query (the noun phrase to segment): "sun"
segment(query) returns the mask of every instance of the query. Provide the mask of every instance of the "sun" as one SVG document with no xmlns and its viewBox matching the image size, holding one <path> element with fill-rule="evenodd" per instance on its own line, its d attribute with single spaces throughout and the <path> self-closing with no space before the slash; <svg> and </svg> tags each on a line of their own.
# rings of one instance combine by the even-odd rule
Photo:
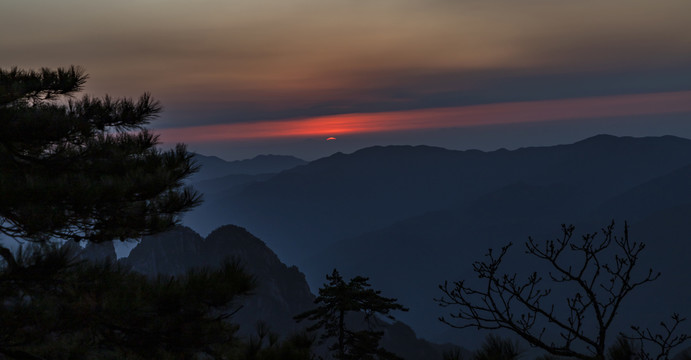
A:
<svg viewBox="0 0 691 360">
<path fill-rule="evenodd" d="M 334 137 L 329 137 L 325 139 L 327 140 L 325 141 L 332 141 L 337 139 Z"/>
</svg>

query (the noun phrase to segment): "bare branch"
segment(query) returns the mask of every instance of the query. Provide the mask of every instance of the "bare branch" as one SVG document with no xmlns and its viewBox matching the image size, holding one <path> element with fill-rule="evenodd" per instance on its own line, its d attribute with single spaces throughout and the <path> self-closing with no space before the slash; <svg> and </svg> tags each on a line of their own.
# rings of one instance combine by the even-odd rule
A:
<svg viewBox="0 0 691 360">
<path fill-rule="evenodd" d="M 620 334 L 626 339 L 640 342 L 640 355 L 643 360 L 668 360 L 671 350 L 685 342 L 690 338 L 689 334 L 683 333 L 677 334 L 678 326 L 687 319 L 682 317 L 675 312 L 671 317 L 673 321 L 669 324 L 664 322 L 659 322 L 662 329 L 662 333 L 653 333 L 649 328 L 643 329 L 637 326 L 631 327 L 635 334 L 631 336 Z M 650 343 L 658 352 L 656 356 L 652 356 L 649 352 L 645 351 L 645 343 Z"/>
<path fill-rule="evenodd" d="M 645 276 L 638 277 L 633 274 L 645 244 L 630 241 L 626 222 L 623 237 L 614 235 L 614 221 L 598 233 L 584 234 L 578 242 L 574 240 L 574 226 L 562 225 L 562 237 L 540 243 L 530 237 L 525 244 L 525 253 L 543 261 L 553 269 L 545 279 L 535 271 L 524 279 L 519 278 L 518 273 L 508 274 L 498 271 L 512 244 L 505 245 L 498 254 L 490 249 L 486 255 L 486 260 L 473 263 L 473 270 L 485 283 L 482 288 L 472 287 L 462 280 L 451 283 L 446 282 L 439 286 L 443 296 L 436 300 L 441 306 L 454 308 L 448 319 L 441 316 L 440 321 L 454 328 L 509 329 L 533 345 L 543 349 L 554 355 L 585 359 L 596 358 L 603 359 L 608 331 L 621 304 L 635 288 L 657 279 L 661 275 L 650 270 Z M 658 338 L 649 333 L 638 332 L 640 338 L 653 339 L 665 346 L 676 345 L 687 337 L 670 337 L 679 322 L 678 316 L 670 328 L 663 324 L 667 336 Z M 557 311 L 551 290 L 554 285 L 569 286 L 572 291 L 563 301 L 565 311 Z M 596 330 L 588 332 L 586 321 L 596 324 Z M 544 339 L 546 333 L 557 339 Z"/>
</svg>

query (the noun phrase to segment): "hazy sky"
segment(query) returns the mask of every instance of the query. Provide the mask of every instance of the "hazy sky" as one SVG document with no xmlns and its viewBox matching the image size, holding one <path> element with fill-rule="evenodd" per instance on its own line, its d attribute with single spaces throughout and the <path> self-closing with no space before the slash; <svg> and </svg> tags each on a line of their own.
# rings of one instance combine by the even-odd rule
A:
<svg viewBox="0 0 691 360">
<path fill-rule="evenodd" d="M 691 9 L 689 0 L 267 0 L 179 0 L 96 1 L 76 0 L 3 0 L 0 7 L 0 67 L 18 66 L 28 68 L 80 65 L 91 75 L 85 92 L 92 94 L 136 97 L 147 90 L 163 103 L 165 111 L 153 125 L 167 142 L 188 142 L 193 150 L 235 159 L 268 152 L 293 153 L 307 158 L 378 143 L 425 143 L 457 148 L 515 146 L 563 142 L 605 131 L 624 135 L 667 134 L 691 137 Z"/>
</svg>

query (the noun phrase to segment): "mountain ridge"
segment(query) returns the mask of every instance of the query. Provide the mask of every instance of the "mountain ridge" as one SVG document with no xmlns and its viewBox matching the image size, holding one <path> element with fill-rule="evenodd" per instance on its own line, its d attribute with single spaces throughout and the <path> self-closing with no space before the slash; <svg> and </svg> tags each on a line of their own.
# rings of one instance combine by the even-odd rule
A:
<svg viewBox="0 0 691 360">
<path fill-rule="evenodd" d="M 292 317 L 314 307 L 314 297 L 304 276 L 295 266 L 286 266 L 273 251 L 262 241 L 243 228 L 233 225 L 225 225 L 216 229 L 204 239 L 190 228 L 178 227 L 170 231 L 146 237 L 132 251 L 128 257 L 119 261 L 135 271 L 154 277 L 160 275 L 177 276 L 193 268 L 208 267 L 213 268 L 228 260 L 237 262 L 256 280 L 256 288 L 238 304 L 238 310 L 231 319 L 232 323 L 239 325 L 241 335 L 247 337 L 253 336 L 256 326 L 261 323 L 268 325 L 270 331 L 284 337 L 304 330 L 305 324 L 298 324 Z M 391 324 L 381 323 L 385 335 L 381 345 L 409 360 L 442 359 L 442 352 L 456 347 L 450 344 L 442 345 L 433 344 L 418 337 L 410 327 L 400 322 Z M 97 253 L 93 250 L 88 254 L 99 254 L 104 251 Z M 111 244 L 104 249 L 113 249 Z M 324 351 L 318 347 L 314 351 Z"/>
<path fill-rule="evenodd" d="M 328 243 L 386 226 L 401 219 L 452 206 L 460 201 L 470 201 L 497 188 L 519 181 L 543 185 L 554 183 L 585 184 L 592 192 L 592 196 L 603 196 L 632 187 L 685 164 L 684 156 L 691 158 L 691 140 L 674 138 L 672 146 L 664 145 L 670 138 L 634 138 L 635 147 L 630 147 L 626 138 L 611 137 L 612 154 L 599 154 L 600 148 L 583 142 L 552 147 L 536 147 L 505 151 L 482 152 L 478 150 L 462 151 L 430 147 L 395 146 L 366 148 L 352 154 L 334 155 L 313 161 L 306 165 L 286 170 L 264 181 L 251 183 L 239 192 L 220 198 L 210 198 L 204 206 L 204 213 L 191 213 L 188 224 L 203 234 L 221 223 L 238 223 L 248 228 L 269 243 L 290 262 L 297 261 L 295 255 L 286 252 L 293 242 L 299 248 L 306 246 L 302 239 L 321 238 Z M 636 150 L 639 154 L 627 154 L 626 146 Z M 674 155 L 680 145 L 684 154 Z M 596 176 L 612 178 L 605 183 Z M 302 217 L 310 219 L 308 225 Z"/>
<path fill-rule="evenodd" d="M 272 155 L 262 154 L 249 159 L 230 161 L 224 160 L 216 156 L 211 156 L 193 153 L 193 160 L 196 165 L 201 167 L 199 171 L 186 180 L 190 183 L 194 183 L 230 175 L 242 174 L 245 175 L 255 175 L 275 173 L 298 166 L 306 164 L 306 161 L 293 156 L 283 155 Z"/>
<path fill-rule="evenodd" d="M 259 236 L 287 263 L 298 265 L 313 288 L 320 286 L 321 275 L 336 267 L 345 275 L 368 274 L 374 286 L 412 306 L 411 311 L 400 318 L 422 334 L 441 334 L 448 330 L 435 320 L 441 313 L 432 299 L 439 294 L 436 285 L 444 281 L 472 276 L 470 264 L 480 259 L 489 247 L 501 246 L 511 241 L 520 243 L 529 237 L 548 239 L 558 234 L 560 224 L 575 224 L 580 231 L 597 231 L 615 219 L 620 226 L 630 217 L 631 234 L 642 224 L 648 224 L 640 235 L 657 241 L 648 248 L 658 258 L 664 254 L 666 239 L 658 240 L 652 231 L 654 220 L 661 229 L 666 226 L 663 214 L 669 219 L 675 207 L 683 211 L 691 201 L 688 186 L 691 158 L 691 140 L 672 136 L 636 138 L 599 135 L 571 144 L 490 151 L 468 150 L 464 151 L 425 146 L 381 146 L 365 148 L 350 154 L 336 154 L 282 172 L 262 181 L 255 181 L 229 195 L 210 199 L 203 212 L 189 218 L 210 227 L 219 222 L 238 223 Z M 691 234 L 689 230 L 673 223 L 674 239 Z M 683 252 L 683 244 L 667 244 L 668 248 Z M 443 342 L 453 339 L 431 335 L 433 340 Z M 682 278 L 670 271 L 671 283 Z M 669 191 L 663 198 L 657 194 L 662 191 Z M 665 263 L 663 269 L 673 265 Z"/>
</svg>

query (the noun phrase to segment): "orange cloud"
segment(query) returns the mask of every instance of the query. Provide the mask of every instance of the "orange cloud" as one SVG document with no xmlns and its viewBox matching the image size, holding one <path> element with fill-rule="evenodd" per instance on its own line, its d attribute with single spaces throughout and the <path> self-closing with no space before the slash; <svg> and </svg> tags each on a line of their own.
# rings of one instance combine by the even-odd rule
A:
<svg viewBox="0 0 691 360">
<path fill-rule="evenodd" d="M 561 120 L 569 119 L 643 115 L 691 112 L 691 91 L 625 95 L 537 101 L 498 103 L 492 104 L 385 112 L 344 114 L 274 121 L 266 121 L 165 129 L 160 130 L 161 140 L 166 143 L 177 142 L 194 143 L 198 142 L 229 141 L 294 137 L 336 136 L 341 135 L 427 129 Z"/>
</svg>

